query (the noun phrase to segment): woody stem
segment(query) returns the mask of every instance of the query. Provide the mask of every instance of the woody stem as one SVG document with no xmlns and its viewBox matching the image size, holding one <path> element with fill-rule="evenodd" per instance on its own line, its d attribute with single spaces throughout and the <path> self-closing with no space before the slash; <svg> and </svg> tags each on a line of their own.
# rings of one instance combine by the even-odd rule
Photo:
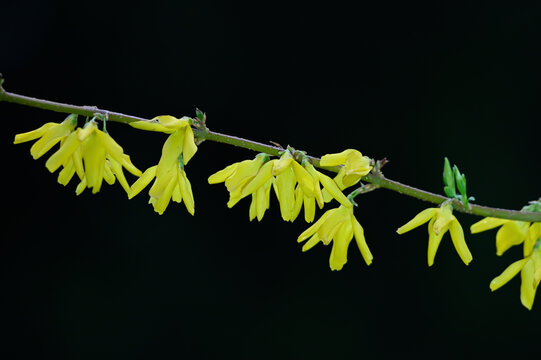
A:
<svg viewBox="0 0 541 360">
<path fill-rule="evenodd" d="M 3 80 L 0 73 L 0 101 L 4 101 L 41 109 L 92 117 L 97 115 L 108 120 L 128 124 L 135 121 L 150 121 L 147 119 L 101 109 L 94 106 L 80 106 L 55 102 L 21 95 L 5 91 L 2 86 Z M 418 199 L 436 204 L 440 204 L 451 199 L 444 196 L 432 193 L 386 178 L 381 172 L 377 171 L 364 176 L 361 180 L 371 183 L 373 187 L 388 189 Z M 272 155 L 279 156 L 279 152 L 285 149 L 234 136 L 211 131 L 202 126 L 194 129 L 194 135 L 201 140 L 218 142 Z M 541 212 L 520 211 L 488 207 L 477 205 L 471 205 L 467 211 L 459 200 L 454 199 L 452 202 L 453 208 L 457 211 L 481 216 L 502 218 L 506 219 L 524 221 L 541 222 Z M 307 156 L 315 166 L 330 171 L 337 172 L 341 167 L 321 167 L 319 163 L 320 159 L 312 156 Z"/>
</svg>

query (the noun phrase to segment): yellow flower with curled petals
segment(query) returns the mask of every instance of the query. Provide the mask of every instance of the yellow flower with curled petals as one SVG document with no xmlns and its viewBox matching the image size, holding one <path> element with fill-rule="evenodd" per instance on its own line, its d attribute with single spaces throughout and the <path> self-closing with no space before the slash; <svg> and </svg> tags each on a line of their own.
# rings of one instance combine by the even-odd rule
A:
<svg viewBox="0 0 541 360">
<path fill-rule="evenodd" d="M 130 200 L 140 192 L 153 180 L 155 180 L 149 191 L 150 198 L 149 203 L 153 205 L 154 210 L 161 215 L 166 209 L 171 200 L 179 203 L 184 202 L 186 208 L 190 214 L 194 215 L 195 210 L 194 205 L 194 200 L 191 185 L 184 170 L 184 166 L 193 156 L 197 150 L 195 143 L 193 132 L 190 126 L 190 121 L 186 118 L 178 119 L 168 116 L 161 116 L 156 118 L 158 123 L 153 126 L 145 128 L 146 125 L 141 125 L 133 126 L 142 129 L 170 133 L 162 149 L 162 154 L 160 159 L 158 165 L 148 168 L 141 176 L 131 187 Z M 174 124 L 174 131 L 162 131 L 165 124 Z"/>
<path fill-rule="evenodd" d="M 295 220 L 304 204 L 304 216 L 306 222 L 313 222 L 315 215 L 315 206 L 316 202 L 321 210 L 325 202 L 323 192 L 330 195 L 330 199 L 335 198 L 343 207 L 352 207 L 352 204 L 343 193 L 335 181 L 326 175 L 316 170 L 312 164 L 307 159 L 303 159 L 302 165 L 305 169 L 312 177 L 314 185 L 314 196 L 310 196 L 304 193 L 302 186 L 298 185 L 295 190 L 295 203 L 292 220 Z M 320 183 L 323 187 L 323 191 L 321 190 Z"/>
<path fill-rule="evenodd" d="M 321 166 L 334 166 L 343 165 L 343 166 L 335 179 L 341 189 L 349 187 L 357 183 L 362 177 L 366 175 L 372 170 L 371 160 L 368 156 L 363 156 L 362 153 L 354 149 L 348 149 L 338 153 L 325 155 L 321 158 L 320 163 Z"/>
<path fill-rule="evenodd" d="M 76 172 L 81 181 L 76 190 L 78 195 L 86 188 L 92 188 L 92 192 L 96 194 L 100 190 L 103 180 L 112 185 L 116 178 L 129 196 L 129 188 L 123 172 L 123 167 L 136 176 L 141 176 L 141 171 L 134 166 L 128 155 L 124 154 L 122 147 L 107 133 L 98 129 L 95 121 L 90 121 L 81 129 L 77 129 L 62 140 L 60 148 L 47 160 L 46 167 L 51 173 L 63 166 L 58 179 L 59 183 L 66 185 Z"/>
<path fill-rule="evenodd" d="M 61 123 L 46 123 L 39 128 L 29 132 L 19 134 L 15 135 L 14 144 L 17 144 L 38 139 L 32 146 L 30 150 L 32 156 L 35 160 L 41 157 L 55 145 L 74 131 L 77 125 L 77 115 L 70 115 Z"/>
<path fill-rule="evenodd" d="M 439 208 L 429 208 L 424 210 L 418 214 L 411 220 L 397 230 L 397 234 L 402 234 L 411 230 L 429 221 L 428 227 L 429 239 L 427 256 L 429 266 L 433 265 L 435 256 L 440 243 L 444 234 L 449 231 L 455 248 L 462 261 L 467 265 L 471 262 L 472 256 L 466 244 L 462 227 L 456 218 L 452 213 L 452 207 L 450 203 L 445 203 Z"/>
<path fill-rule="evenodd" d="M 287 149 L 274 164 L 271 175 L 275 176 L 274 187 L 275 193 L 279 201 L 281 215 L 284 221 L 295 221 L 294 213 L 295 205 L 295 187 L 297 182 L 302 189 L 303 194 L 309 197 L 315 197 L 314 182 L 312 177 L 293 157 L 292 153 Z"/>
<path fill-rule="evenodd" d="M 497 290 L 508 282 L 520 272 L 521 274 L 521 284 L 520 293 L 521 303 L 530 310 L 533 306 L 534 301 L 537 288 L 541 280 L 541 227 L 536 227 L 530 236 L 538 236 L 536 240 L 530 245 L 525 243 L 525 247 L 532 248 L 523 251 L 530 254 L 523 259 L 515 262 L 510 265 L 498 276 L 491 281 L 490 288 L 493 291 Z"/>
<path fill-rule="evenodd" d="M 531 223 L 491 217 L 487 217 L 472 225 L 470 228 L 472 234 L 473 234 L 488 230 L 501 226 L 496 235 L 496 245 L 497 255 L 501 255 L 512 246 L 522 244 L 527 236 Z"/>
<path fill-rule="evenodd" d="M 272 167 L 272 162 L 269 162 L 269 155 L 261 153 L 251 160 L 246 160 L 232 164 L 208 177 L 209 184 L 215 184 L 224 182 L 226 187 L 230 194 L 230 198 L 227 205 L 231 208 L 239 201 L 246 196 L 252 194 L 252 192 L 243 194 L 243 189 L 258 173 L 265 163 L 265 168 Z"/>
<path fill-rule="evenodd" d="M 373 257 L 366 243 L 364 235 L 364 230 L 353 214 L 353 207 L 348 207 L 340 206 L 340 207 L 326 211 L 321 218 L 301 234 L 298 238 L 298 243 L 307 240 L 302 249 L 303 252 L 307 251 L 320 242 L 327 246 L 332 240 L 333 244 L 330 256 L 329 262 L 331 270 L 341 270 L 347 262 L 347 253 L 350 242 L 355 237 L 359 250 L 367 265 L 371 264 Z"/>
</svg>

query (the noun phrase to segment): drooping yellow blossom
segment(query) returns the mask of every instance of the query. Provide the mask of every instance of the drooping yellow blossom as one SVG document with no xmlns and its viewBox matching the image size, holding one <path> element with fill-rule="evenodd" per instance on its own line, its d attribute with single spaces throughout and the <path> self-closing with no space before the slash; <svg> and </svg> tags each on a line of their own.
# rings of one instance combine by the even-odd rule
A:
<svg viewBox="0 0 541 360">
<path fill-rule="evenodd" d="M 250 194 L 241 197 L 243 187 L 253 179 L 258 173 L 265 163 L 265 170 L 272 167 L 273 162 L 269 160 L 268 154 L 261 153 L 251 160 L 246 160 L 232 164 L 208 177 L 209 184 L 215 184 L 225 182 L 226 187 L 230 194 L 230 199 L 227 205 L 231 208 L 239 201 L 246 196 Z"/>
<path fill-rule="evenodd" d="M 466 244 L 462 227 L 456 218 L 452 213 L 452 207 L 450 203 L 445 203 L 439 208 L 429 208 L 424 210 L 418 214 L 411 220 L 397 230 L 397 234 L 402 234 L 411 230 L 429 221 L 428 228 L 429 237 L 428 250 L 428 265 L 433 266 L 435 256 L 443 235 L 449 230 L 451 238 L 455 248 L 462 261 L 467 265 L 472 261 L 472 256 Z"/>
<path fill-rule="evenodd" d="M 530 226 L 529 222 L 516 221 L 512 220 L 488 217 L 487 217 L 472 225 L 470 229 L 472 234 L 492 229 L 496 227 L 501 226 L 496 235 L 496 245 L 497 255 L 501 255 L 512 246 L 521 244 L 526 238 L 529 230 L 535 223 Z"/>
<path fill-rule="evenodd" d="M 188 212 L 193 215 L 195 210 L 194 205 L 194 200 L 191 185 L 183 168 L 198 150 L 195 144 L 193 132 L 190 126 L 190 118 L 177 119 L 171 116 L 160 116 L 154 119 L 152 123 L 141 122 L 129 123 L 134 127 L 145 130 L 165 132 L 170 134 L 164 144 L 158 165 L 148 168 L 141 176 L 131 187 L 131 193 L 130 198 L 134 197 L 154 179 L 154 183 L 149 191 L 150 199 L 149 203 L 153 205 L 154 210 L 162 215 L 171 200 L 179 203 L 183 201 Z"/>
<path fill-rule="evenodd" d="M 371 160 L 368 156 L 363 156 L 362 153 L 357 150 L 352 149 L 348 149 L 338 153 L 325 155 L 321 158 L 320 165 L 323 166 L 333 166 L 344 165 L 335 179 L 341 190 L 342 189 L 349 187 L 357 183 L 362 177 L 366 175 L 372 170 L 373 166 L 371 166 Z"/>
<path fill-rule="evenodd" d="M 55 145 L 71 133 L 77 125 L 77 115 L 70 115 L 61 123 L 46 123 L 39 128 L 29 132 L 19 134 L 15 135 L 14 144 L 17 144 L 38 139 L 32 146 L 30 150 L 31 154 L 34 159 L 37 159 L 41 157 Z"/>
<path fill-rule="evenodd" d="M 88 122 L 83 129 L 76 128 L 78 118 L 74 115 L 70 115 L 61 124 L 49 123 L 36 130 L 23 134 L 16 135 L 15 143 L 27 141 L 41 137 L 31 148 L 31 154 L 36 160 L 57 144 L 60 143 L 60 147 L 47 161 L 45 165 L 50 172 L 55 172 L 61 165 L 63 168 L 58 175 L 58 182 L 63 185 L 67 185 L 76 172 L 81 182 L 75 191 L 79 195 L 87 187 L 93 187 L 93 194 L 98 192 L 104 179 L 110 184 L 114 183 L 116 178 L 129 195 L 129 186 L 123 173 L 122 166 L 136 176 L 140 176 L 141 172 L 132 163 L 129 156 L 123 153 L 123 149 L 112 139 L 110 135 L 98 129 L 95 121 Z"/>
<path fill-rule="evenodd" d="M 317 203 L 320 209 L 324 206 L 324 201 L 323 191 L 327 194 L 332 198 L 336 199 L 343 207 L 352 207 L 352 204 L 343 193 L 335 181 L 326 175 L 316 170 L 312 164 L 305 159 L 302 164 L 306 170 L 312 177 L 314 185 L 314 196 L 310 196 L 304 193 L 302 186 L 298 185 L 295 190 L 295 204 L 292 219 L 295 220 L 304 204 L 304 216 L 306 222 L 313 222 L 315 215 L 315 203 Z M 320 187 L 320 183 L 323 187 L 323 190 Z"/>
<path fill-rule="evenodd" d="M 321 208 L 324 204 L 320 184 L 335 198 L 344 206 L 351 207 L 352 205 L 331 178 L 318 172 L 308 160 L 303 160 L 301 165 L 294 158 L 291 152 L 287 150 L 282 154 L 280 159 L 269 160 L 269 156 L 263 153 L 258 155 L 252 160 L 247 160 L 230 165 L 209 177 L 208 181 L 212 184 L 224 182 L 230 194 L 229 207 L 233 206 L 240 200 L 252 194 L 252 202 L 250 208 L 250 219 L 257 217 L 260 221 L 265 211 L 269 206 L 269 191 L 272 184 L 280 204 L 281 215 L 285 221 L 295 221 L 304 203 L 306 221 L 311 222 L 314 218 L 316 201 Z"/>
<path fill-rule="evenodd" d="M 114 183 L 116 178 L 129 196 L 130 190 L 122 169 L 123 167 L 136 176 L 141 176 L 141 171 L 134 166 L 128 155 L 124 154 L 122 147 L 107 133 L 97 128 L 96 121 L 89 121 L 82 129 L 78 128 L 63 140 L 60 147 L 46 162 L 47 169 L 52 172 L 63 166 L 58 179 L 61 184 L 67 184 L 76 172 L 81 181 L 76 190 L 77 195 L 83 192 L 85 188 L 92 188 L 92 193 L 98 193 L 104 180 L 110 184 Z"/>
<path fill-rule="evenodd" d="M 490 286 L 490 290 L 495 291 L 504 285 L 520 272 L 521 274 L 521 281 L 520 296 L 522 304 L 531 311 L 535 297 L 536 290 L 541 280 L 541 226 L 536 225 L 531 227 L 533 230 L 529 232 L 528 237 L 536 237 L 535 241 L 529 241 L 524 243 L 524 248 L 525 258 L 515 262 L 510 265 L 498 276 L 491 281 Z"/>
<path fill-rule="evenodd" d="M 353 207 L 347 207 L 341 206 L 337 208 L 326 211 L 320 219 L 301 234 L 298 238 L 298 242 L 310 239 L 303 245 L 302 252 L 308 251 L 320 241 L 327 245 L 333 240 L 333 245 L 330 256 L 329 262 L 331 270 L 341 270 L 347 261 L 347 253 L 349 245 L 354 235 L 360 251 L 367 265 L 371 264 L 373 257 L 366 243 L 364 235 L 364 230 L 353 214 Z"/>
</svg>

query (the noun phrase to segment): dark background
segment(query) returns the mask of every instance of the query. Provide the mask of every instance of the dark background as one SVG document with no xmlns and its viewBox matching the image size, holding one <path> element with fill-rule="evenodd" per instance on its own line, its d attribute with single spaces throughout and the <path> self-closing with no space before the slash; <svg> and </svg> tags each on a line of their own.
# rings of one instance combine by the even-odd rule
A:
<svg viewBox="0 0 541 360">
<path fill-rule="evenodd" d="M 159 217 L 147 203 L 146 192 L 129 201 L 119 185 L 106 186 L 95 196 L 88 190 L 76 198 L 74 180 L 65 189 L 44 166 L 46 157 L 32 161 L 28 144 L 12 145 L 14 134 L 63 120 L 65 115 L 2 102 L 0 109 L 2 122 L 4 210 L 0 254 L 0 323 L 4 333 L 0 338 L 0 350 L 6 360 L 32 355 L 42 358 L 96 359 L 105 357 L 126 358 L 381 358 L 411 354 L 420 356 L 539 355 L 540 298 L 530 312 L 519 303 L 519 277 L 492 294 L 488 282 L 521 256 L 523 250 L 516 246 L 501 257 L 495 255 L 495 231 L 472 236 L 467 228 L 480 218 L 458 214 L 475 261 L 464 267 L 446 234 L 431 269 L 426 264 L 427 233 L 424 227 L 398 237 L 394 230 L 430 204 L 382 189 L 358 198 L 357 215 L 375 259 L 368 268 L 354 243 L 350 246 L 347 266 L 340 272 L 331 272 L 328 263 L 330 248 L 320 245 L 304 254 L 295 239 L 308 226 L 299 218 L 294 224 L 281 221 L 276 198 L 261 223 L 248 221 L 249 199 L 228 210 L 225 186 L 206 184 L 207 176 L 231 163 L 255 156 L 251 151 L 205 141 L 186 170 L 193 187 L 197 216 L 189 216 L 183 205 L 173 204 Z M 317 156 L 354 147 L 370 157 L 390 159 L 384 170 L 386 177 L 441 194 L 441 173 L 444 155 L 467 174 L 469 192 L 483 205 L 517 209 L 540 196 L 539 138 L 541 61 L 541 7 L 538 2 L 476 3 L 361 4 L 355 8 L 331 2 L 303 6 L 270 2 L 239 5 L 207 1 L 103 5 L 98 2 L 29 2 L 4 2 L 1 7 L 0 68 L 8 91 L 68 103 L 88 105 L 148 118 L 163 114 L 193 116 L 196 106 L 207 112 L 209 129 L 258 141 L 288 144 Z M 157 163 L 165 136 L 110 123 L 108 129 L 141 170 Z"/>
</svg>

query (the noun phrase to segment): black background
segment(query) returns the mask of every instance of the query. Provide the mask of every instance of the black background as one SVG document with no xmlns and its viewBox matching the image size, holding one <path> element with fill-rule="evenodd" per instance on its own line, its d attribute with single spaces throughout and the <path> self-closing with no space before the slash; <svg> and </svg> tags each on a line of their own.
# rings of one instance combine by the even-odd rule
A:
<svg viewBox="0 0 541 360">
<path fill-rule="evenodd" d="M 99 194 L 75 196 L 75 179 L 65 189 L 44 166 L 45 159 L 31 160 L 28 144 L 12 145 L 14 135 L 63 119 L 66 115 L 2 102 L 0 109 L 2 124 L 4 210 L 0 251 L 1 319 L 0 351 L 6 360 L 28 356 L 80 359 L 115 358 L 351 358 L 366 356 L 381 358 L 411 354 L 420 356 L 539 355 L 540 299 L 530 312 L 520 304 L 518 278 L 491 294 L 488 282 L 523 254 L 519 246 L 500 257 L 495 256 L 495 230 L 473 236 L 467 230 L 479 217 L 458 214 L 475 260 L 464 267 L 446 234 L 432 268 L 426 266 L 427 231 L 423 227 L 399 237 L 394 230 L 430 204 L 382 189 L 358 198 L 357 217 L 363 226 L 375 261 L 367 268 L 353 242 L 344 270 L 331 273 L 328 263 L 330 247 L 319 245 L 304 254 L 295 238 L 308 226 L 299 218 L 294 224 L 282 222 L 275 198 L 261 223 L 248 221 L 249 199 L 228 210 L 225 186 L 206 184 L 207 176 L 231 163 L 254 157 L 251 151 L 205 141 L 186 169 L 194 191 L 196 215 L 190 217 L 183 205 L 171 204 L 162 217 L 153 212 L 145 192 L 129 202 L 119 185 L 104 186 Z M 467 175 L 469 192 L 480 204 L 517 209 L 539 197 L 539 116 L 541 8 L 538 2 L 417 3 L 360 3 L 354 8 L 334 2 L 301 6 L 271 2 L 236 5 L 217 1 L 137 2 L 109 5 L 92 2 L 5 2 L 1 6 L 0 68 L 8 91 L 68 103 L 88 105 L 148 118 L 163 114 L 193 116 L 196 106 L 207 112 L 209 129 L 258 141 L 288 144 L 317 156 L 354 147 L 370 157 L 390 159 L 384 170 L 386 177 L 441 194 L 441 168 L 446 155 Z M 157 163 L 165 135 L 138 131 L 121 124 L 110 123 L 108 129 L 141 170 Z"/>
</svg>

